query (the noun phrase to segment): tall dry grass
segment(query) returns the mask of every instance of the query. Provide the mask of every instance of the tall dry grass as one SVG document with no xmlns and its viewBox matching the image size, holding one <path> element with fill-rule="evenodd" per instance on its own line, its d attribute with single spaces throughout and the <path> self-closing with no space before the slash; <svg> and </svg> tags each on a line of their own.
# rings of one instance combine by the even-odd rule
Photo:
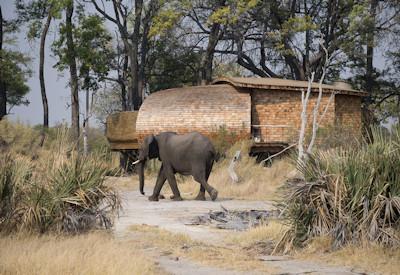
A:
<svg viewBox="0 0 400 275">
<path fill-rule="evenodd" d="M 254 157 L 249 156 L 250 143 L 247 141 L 239 141 L 232 146 L 226 153 L 226 157 L 218 162 L 214 164 L 213 170 L 208 181 L 213 186 L 218 190 L 220 198 L 229 198 L 255 200 L 272 200 L 279 199 L 280 195 L 278 191 L 290 174 L 294 169 L 292 162 L 288 159 L 284 158 L 275 160 L 270 167 L 261 166 Z M 183 193 L 190 193 L 196 196 L 200 187 L 199 183 L 195 182 L 192 177 L 182 177 L 178 184 Z M 241 152 L 241 158 L 236 164 L 234 169 L 239 178 L 238 184 L 233 182 L 229 175 L 228 168 L 232 158 L 239 149 Z"/>
<path fill-rule="evenodd" d="M 357 245 L 347 245 L 339 249 L 332 250 L 332 246 L 335 241 L 330 237 L 324 236 L 322 237 L 315 237 L 302 249 L 295 252 L 296 257 L 302 259 L 319 262 L 323 264 L 327 264 L 341 266 L 347 266 L 358 269 L 367 271 L 376 274 L 397 274 L 400 269 L 400 250 L 395 248 L 389 248 L 381 245 L 364 242 L 364 243 Z"/>
<path fill-rule="evenodd" d="M 160 274 L 161 272 L 157 267 L 152 260 L 146 257 L 141 253 L 137 251 L 137 247 L 132 242 L 120 241 L 114 239 L 110 234 L 98 232 L 74 236 L 55 236 L 51 235 L 33 236 L 16 236 L 0 237 L 0 274 L 113 274 Z"/>
</svg>

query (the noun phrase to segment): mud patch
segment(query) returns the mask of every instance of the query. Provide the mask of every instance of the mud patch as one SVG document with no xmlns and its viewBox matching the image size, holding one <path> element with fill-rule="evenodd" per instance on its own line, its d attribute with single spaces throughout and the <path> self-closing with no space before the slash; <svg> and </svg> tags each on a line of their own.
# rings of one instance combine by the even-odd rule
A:
<svg viewBox="0 0 400 275">
<path fill-rule="evenodd" d="M 221 205 L 221 211 L 210 210 L 209 213 L 192 218 L 184 225 L 205 225 L 215 227 L 221 229 L 233 230 L 238 231 L 243 231 L 253 227 L 268 223 L 268 219 L 277 218 L 280 214 L 278 210 L 229 210 Z"/>
</svg>

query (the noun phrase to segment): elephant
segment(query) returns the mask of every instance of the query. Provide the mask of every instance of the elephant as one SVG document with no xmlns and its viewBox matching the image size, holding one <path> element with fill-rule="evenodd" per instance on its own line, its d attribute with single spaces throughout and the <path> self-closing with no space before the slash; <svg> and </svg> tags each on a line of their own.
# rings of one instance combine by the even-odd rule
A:
<svg viewBox="0 0 400 275">
<path fill-rule="evenodd" d="M 163 132 L 156 135 L 152 135 L 146 136 L 140 147 L 138 159 L 132 164 L 138 164 L 139 172 L 140 192 L 144 196 L 144 169 L 147 160 L 157 158 L 162 162 L 152 195 L 148 199 L 151 201 L 158 201 L 161 189 L 167 179 L 173 193 L 172 199 L 177 201 L 182 200 L 175 178 L 176 173 L 184 175 L 192 175 L 195 180 L 200 183 L 200 190 L 195 200 L 205 200 L 205 191 L 207 191 L 213 201 L 218 197 L 218 191 L 207 182 L 212 169 L 216 154 L 214 147 L 209 139 L 203 135 L 197 132 L 191 132 L 186 134 L 180 135 L 174 132 Z"/>
</svg>

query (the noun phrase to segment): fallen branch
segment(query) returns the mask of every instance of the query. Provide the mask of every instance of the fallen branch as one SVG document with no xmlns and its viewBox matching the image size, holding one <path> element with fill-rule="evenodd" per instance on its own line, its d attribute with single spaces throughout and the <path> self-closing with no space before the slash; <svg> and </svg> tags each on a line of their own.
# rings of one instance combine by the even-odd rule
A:
<svg viewBox="0 0 400 275">
<path fill-rule="evenodd" d="M 294 147 L 297 146 L 298 143 L 295 143 L 285 148 L 279 152 L 270 156 L 269 157 L 265 159 L 260 162 L 260 165 L 262 165 L 266 162 L 277 156 Z"/>
</svg>

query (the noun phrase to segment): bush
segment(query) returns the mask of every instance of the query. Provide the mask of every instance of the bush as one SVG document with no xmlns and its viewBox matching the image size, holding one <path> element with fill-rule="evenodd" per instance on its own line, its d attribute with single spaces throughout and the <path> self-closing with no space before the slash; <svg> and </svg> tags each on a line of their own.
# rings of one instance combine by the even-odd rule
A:
<svg viewBox="0 0 400 275">
<path fill-rule="evenodd" d="M 216 151 L 217 157 L 217 159 L 221 158 L 225 158 L 228 151 L 234 144 L 242 140 L 244 140 L 244 138 L 239 135 L 235 132 L 228 131 L 225 125 L 219 127 L 217 131 L 214 131 L 214 134 L 211 135 L 211 141 L 213 144 Z"/>
<path fill-rule="evenodd" d="M 105 184 L 106 175 L 110 172 L 109 168 L 97 153 L 85 157 L 77 153 L 67 137 L 67 129 L 60 129 L 55 140 L 51 145 L 49 150 L 40 150 L 36 159 L 23 156 L 12 150 L 6 153 L 4 158 L 0 162 L 0 229 L 7 232 L 19 230 L 45 232 L 49 230 L 67 232 L 81 232 L 96 227 L 110 228 L 112 214 L 119 210 L 120 204 L 119 196 L 113 189 Z"/>
<path fill-rule="evenodd" d="M 362 142 L 358 147 L 333 149 L 326 151 L 318 151 L 304 164 L 297 165 L 305 178 L 290 181 L 287 186 L 288 191 L 283 210 L 291 226 L 284 239 L 286 245 L 300 245 L 313 236 L 327 235 L 333 237 L 335 246 L 339 246 L 349 243 L 357 243 L 365 240 L 393 246 L 399 245 L 400 229 L 400 127 L 396 127 L 390 135 L 385 130 L 377 128 L 373 129 L 371 138 Z"/>
</svg>

